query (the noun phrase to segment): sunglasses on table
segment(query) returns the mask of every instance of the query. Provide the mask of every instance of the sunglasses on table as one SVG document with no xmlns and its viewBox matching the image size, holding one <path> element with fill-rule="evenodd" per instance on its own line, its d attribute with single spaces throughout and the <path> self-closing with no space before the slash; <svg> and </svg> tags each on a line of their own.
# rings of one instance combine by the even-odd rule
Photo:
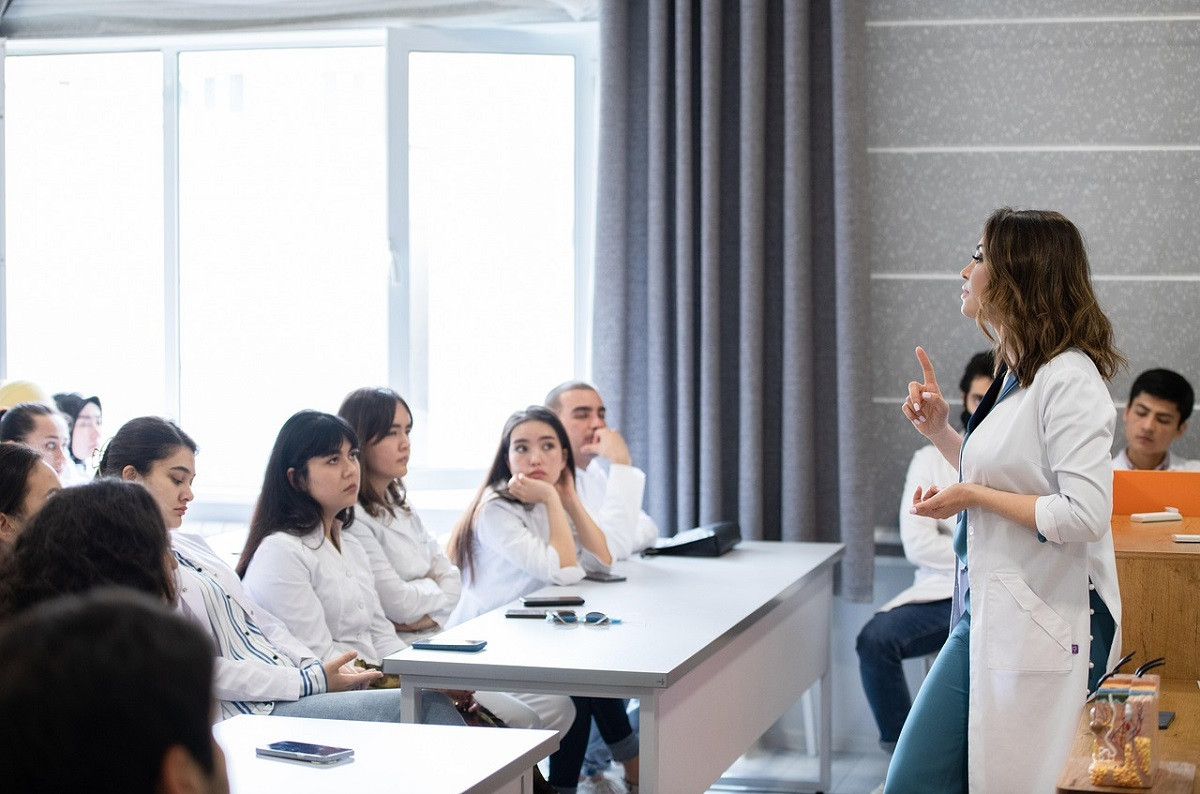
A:
<svg viewBox="0 0 1200 794">
<path fill-rule="evenodd" d="M 601 612 L 594 611 L 586 613 L 581 619 L 574 610 L 548 610 L 546 614 L 547 622 L 566 625 L 582 623 L 595 626 L 616 624 L 621 623 L 620 619 L 613 618 Z"/>
</svg>

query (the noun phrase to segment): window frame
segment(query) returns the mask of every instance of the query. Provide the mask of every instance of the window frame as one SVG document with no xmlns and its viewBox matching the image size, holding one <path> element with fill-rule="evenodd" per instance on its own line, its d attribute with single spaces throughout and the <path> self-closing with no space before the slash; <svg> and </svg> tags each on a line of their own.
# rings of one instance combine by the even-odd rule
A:
<svg viewBox="0 0 1200 794">
<path fill-rule="evenodd" d="M 592 264 L 594 236 L 598 38 L 595 23 L 540 25 L 535 28 L 434 28 L 400 27 L 334 30 L 56 39 L 0 40 L 0 323 L 7 323 L 5 216 L 3 80 L 5 57 L 14 56 L 146 51 L 162 53 L 163 109 L 163 238 L 165 395 L 164 416 L 180 415 L 180 362 L 179 141 L 179 54 L 191 51 L 384 46 L 386 69 L 385 113 L 387 121 L 387 238 L 389 250 L 387 384 L 422 407 L 428 380 L 422 321 L 430 307 L 413 294 L 409 255 L 408 146 L 408 54 L 421 51 L 567 55 L 575 57 L 574 355 L 574 377 L 586 377 L 591 370 Z M 410 490 L 441 491 L 474 488 L 485 470 L 479 465 L 451 469 L 415 469 L 406 480 Z M 238 500 L 205 500 L 196 502 L 197 520 L 246 520 L 252 505 Z M 0 346 L 0 379 L 7 378 L 7 337 Z"/>
</svg>

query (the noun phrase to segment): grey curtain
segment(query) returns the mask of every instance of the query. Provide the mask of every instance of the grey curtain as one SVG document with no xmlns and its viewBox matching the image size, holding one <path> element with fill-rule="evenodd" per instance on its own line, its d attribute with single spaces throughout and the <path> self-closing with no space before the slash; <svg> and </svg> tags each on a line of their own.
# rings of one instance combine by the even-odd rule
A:
<svg viewBox="0 0 1200 794">
<path fill-rule="evenodd" d="M 736 518 L 746 537 L 789 540 L 837 540 L 847 544 L 841 591 L 854 600 L 870 600 L 873 574 L 869 409 L 869 278 L 865 229 L 866 176 L 864 67 L 865 10 L 859 2 L 645 0 L 601 3 L 601 79 L 593 356 L 595 379 L 647 478 L 648 510 L 669 533 L 718 519 Z"/>
</svg>

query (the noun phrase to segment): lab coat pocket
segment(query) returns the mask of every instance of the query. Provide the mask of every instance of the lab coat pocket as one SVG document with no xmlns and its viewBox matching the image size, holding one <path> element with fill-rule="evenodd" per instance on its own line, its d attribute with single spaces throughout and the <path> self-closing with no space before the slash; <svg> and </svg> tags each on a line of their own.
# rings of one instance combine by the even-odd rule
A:
<svg viewBox="0 0 1200 794">
<path fill-rule="evenodd" d="M 988 667 L 994 669 L 1049 672 L 1070 670 L 1072 665 L 1071 626 L 1036 594 L 1017 573 L 994 573 L 989 576 L 986 636 Z"/>
</svg>

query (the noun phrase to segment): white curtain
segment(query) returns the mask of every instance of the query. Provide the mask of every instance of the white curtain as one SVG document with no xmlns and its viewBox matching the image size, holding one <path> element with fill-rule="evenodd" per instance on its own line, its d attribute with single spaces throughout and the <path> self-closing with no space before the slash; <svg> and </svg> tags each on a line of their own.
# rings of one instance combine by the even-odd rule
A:
<svg viewBox="0 0 1200 794">
<path fill-rule="evenodd" d="M 0 0 L 0 37 L 21 38 L 140 35 L 205 32 L 250 29 L 356 25 L 380 26 L 397 23 L 482 26 L 486 25 L 581 21 L 596 19 L 598 0 L 11 0 L 6 9 Z"/>
</svg>

